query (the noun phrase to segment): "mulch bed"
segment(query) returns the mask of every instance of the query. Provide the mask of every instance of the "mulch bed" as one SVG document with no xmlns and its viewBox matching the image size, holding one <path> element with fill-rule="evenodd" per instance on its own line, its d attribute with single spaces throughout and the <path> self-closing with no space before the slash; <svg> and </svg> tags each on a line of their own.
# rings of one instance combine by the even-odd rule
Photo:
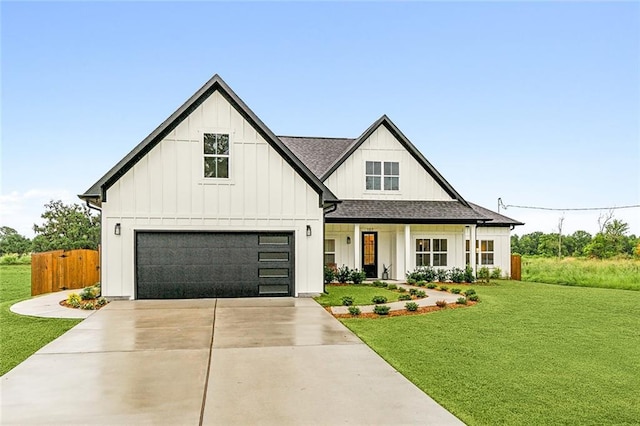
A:
<svg viewBox="0 0 640 426">
<path fill-rule="evenodd" d="M 91 302 L 92 302 L 94 306 L 94 309 L 86 309 L 89 310 L 98 310 L 107 305 L 108 303 L 104 305 L 100 306 L 96 303 L 98 299 L 80 300 L 80 307 L 76 307 L 78 308 L 72 306 L 67 303 L 66 299 L 59 302 L 60 305 L 71 309 L 84 309 L 81 307 Z"/>
<path fill-rule="evenodd" d="M 337 318 L 378 318 L 402 316 L 415 315 L 420 315 L 442 310 L 447 309 L 454 309 L 474 306 L 478 302 L 468 301 L 466 305 L 452 303 L 443 308 L 436 306 L 431 306 L 421 307 L 414 311 L 407 311 L 406 309 L 394 311 L 390 311 L 387 315 L 381 315 L 373 313 L 362 313 L 356 316 L 349 314 L 332 314 Z M 331 307 L 324 307 L 330 314 L 331 312 Z"/>
</svg>

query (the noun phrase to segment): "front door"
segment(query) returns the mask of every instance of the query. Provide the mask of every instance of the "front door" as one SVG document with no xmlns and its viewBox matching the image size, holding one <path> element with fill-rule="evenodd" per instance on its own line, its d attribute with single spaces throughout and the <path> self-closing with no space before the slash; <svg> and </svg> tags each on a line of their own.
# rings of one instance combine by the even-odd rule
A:
<svg viewBox="0 0 640 426">
<path fill-rule="evenodd" d="M 377 278 L 377 232 L 362 232 L 362 269 L 366 274 L 366 278 Z"/>
</svg>

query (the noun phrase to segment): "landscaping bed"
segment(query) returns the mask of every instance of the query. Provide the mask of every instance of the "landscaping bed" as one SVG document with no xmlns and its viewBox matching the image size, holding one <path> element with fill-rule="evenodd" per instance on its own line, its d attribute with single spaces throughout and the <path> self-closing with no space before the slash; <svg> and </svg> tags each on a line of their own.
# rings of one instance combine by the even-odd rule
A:
<svg viewBox="0 0 640 426">
<path fill-rule="evenodd" d="M 84 288 L 78 293 L 72 293 L 64 300 L 60 301 L 60 305 L 68 308 L 88 310 L 96 310 L 100 309 L 108 304 L 108 302 L 105 298 L 101 297 L 101 290 L 100 283 L 96 284 L 96 285 Z"/>
</svg>

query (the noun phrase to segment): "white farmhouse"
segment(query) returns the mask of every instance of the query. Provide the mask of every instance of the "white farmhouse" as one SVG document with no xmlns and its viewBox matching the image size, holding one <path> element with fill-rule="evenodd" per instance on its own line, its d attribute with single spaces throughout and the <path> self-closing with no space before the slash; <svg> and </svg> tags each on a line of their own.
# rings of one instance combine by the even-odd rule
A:
<svg viewBox="0 0 640 426">
<path fill-rule="evenodd" d="M 221 297 L 296 296 L 323 292 L 323 266 L 327 264 L 362 269 L 369 278 L 381 278 L 387 266 L 390 279 L 403 280 L 406 272 L 424 264 L 444 269 L 486 266 L 510 274 L 510 230 L 519 222 L 465 201 L 387 117 L 381 117 L 356 139 L 276 136 L 248 107 L 217 74 L 79 198 L 102 210 L 102 288 L 104 296 L 139 299 Z"/>
</svg>

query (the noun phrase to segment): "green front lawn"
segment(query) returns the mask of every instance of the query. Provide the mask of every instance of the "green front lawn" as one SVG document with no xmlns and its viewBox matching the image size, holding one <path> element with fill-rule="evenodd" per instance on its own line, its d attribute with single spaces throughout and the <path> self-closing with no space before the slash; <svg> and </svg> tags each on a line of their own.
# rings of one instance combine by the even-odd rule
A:
<svg viewBox="0 0 640 426">
<path fill-rule="evenodd" d="M 379 295 L 387 297 L 389 302 L 396 302 L 400 293 L 380 287 L 375 287 L 364 284 L 356 285 L 327 285 L 326 287 L 328 294 L 323 294 L 315 299 L 321 306 L 338 306 L 342 305 L 342 296 L 350 296 L 354 298 L 354 305 L 369 305 L 373 304 L 371 300 L 374 296 Z"/>
<path fill-rule="evenodd" d="M 481 303 L 466 309 L 446 310 L 430 314 L 379 319 L 343 319 L 343 323 L 411 381 L 465 422 L 472 425 L 503 424 L 637 424 L 640 417 L 640 292 L 501 281 L 497 285 L 478 288 Z"/>
<path fill-rule="evenodd" d="M 10 306 L 19 301 L 30 298 L 31 272 L 31 265 L 12 265 L 0 267 L 0 375 L 3 375 L 39 349 L 77 324 L 80 320 L 38 318 L 18 315 L 9 311 Z"/>
</svg>

